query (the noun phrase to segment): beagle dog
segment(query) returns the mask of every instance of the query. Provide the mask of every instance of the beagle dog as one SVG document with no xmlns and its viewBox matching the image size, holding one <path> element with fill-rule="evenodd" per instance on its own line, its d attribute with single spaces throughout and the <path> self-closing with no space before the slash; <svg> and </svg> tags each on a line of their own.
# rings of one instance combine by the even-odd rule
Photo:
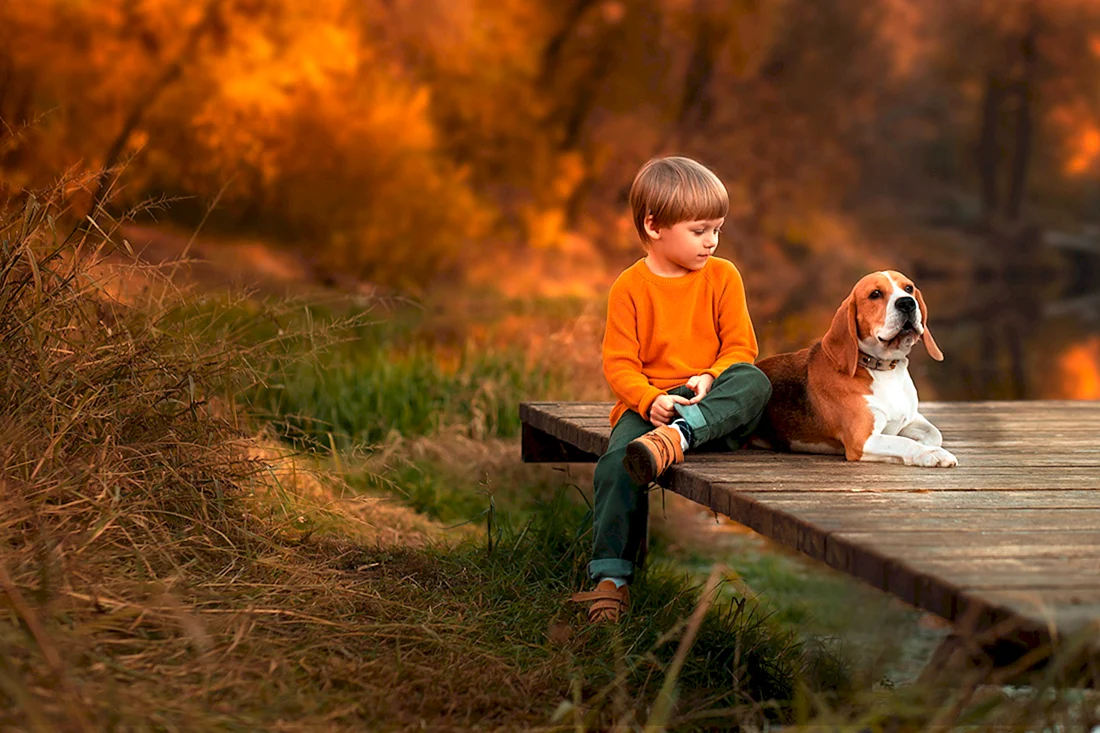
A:
<svg viewBox="0 0 1100 733">
<path fill-rule="evenodd" d="M 760 447 L 799 452 L 844 454 L 850 461 L 877 461 L 929 467 L 956 467 L 957 458 L 942 447 L 941 432 L 919 413 L 916 388 L 908 372 L 908 353 L 920 340 L 935 361 L 944 359 L 928 328 L 928 311 L 921 293 L 909 278 L 895 270 L 871 273 L 859 280 L 837 311 L 827 334 L 808 348 L 763 359 L 756 364 L 771 380 L 774 392 L 752 442 Z"/>
</svg>

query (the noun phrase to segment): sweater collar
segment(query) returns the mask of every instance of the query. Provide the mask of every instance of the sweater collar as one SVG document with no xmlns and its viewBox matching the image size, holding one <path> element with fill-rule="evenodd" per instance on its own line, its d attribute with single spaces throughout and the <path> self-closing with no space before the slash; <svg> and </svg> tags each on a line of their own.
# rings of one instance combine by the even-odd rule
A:
<svg viewBox="0 0 1100 733">
<path fill-rule="evenodd" d="M 661 286 L 666 286 L 673 287 L 686 285 L 691 283 L 702 277 L 709 267 L 712 258 L 707 261 L 703 268 L 677 277 L 668 277 L 655 274 L 648 267 L 645 262 L 645 258 L 641 258 L 635 263 L 634 268 L 639 276 L 646 281 Z"/>
</svg>

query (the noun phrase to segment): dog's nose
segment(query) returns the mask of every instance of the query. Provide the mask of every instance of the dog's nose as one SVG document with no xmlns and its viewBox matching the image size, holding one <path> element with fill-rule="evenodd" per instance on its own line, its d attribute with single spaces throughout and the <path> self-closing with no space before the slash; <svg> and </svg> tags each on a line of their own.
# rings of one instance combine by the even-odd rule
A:
<svg viewBox="0 0 1100 733">
<path fill-rule="evenodd" d="M 898 299 L 895 304 L 896 309 L 903 313 L 913 313 L 916 309 L 916 302 L 914 298 L 906 296 Z"/>
</svg>

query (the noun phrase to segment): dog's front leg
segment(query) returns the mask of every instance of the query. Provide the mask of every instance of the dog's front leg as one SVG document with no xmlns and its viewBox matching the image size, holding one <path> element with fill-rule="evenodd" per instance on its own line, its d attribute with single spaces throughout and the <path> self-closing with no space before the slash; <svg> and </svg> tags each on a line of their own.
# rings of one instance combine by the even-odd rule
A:
<svg viewBox="0 0 1100 733">
<path fill-rule="evenodd" d="M 911 439 L 926 446 L 938 447 L 942 446 L 942 434 L 934 425 L 923 416 L 918 413 L 913 421 L 903 427 L 898 434 Z"/>
<path fill-rule="evenodd" d="M 899 435 L 887 435 L 876 433 L 868 437 L 864 444 L 860 461 L 899 462 L 909 465 L 927 467 L 952 467 L 957 465 L 956 457 L 941 447 L 924 445 L 910 438 Z"/>
</svg>

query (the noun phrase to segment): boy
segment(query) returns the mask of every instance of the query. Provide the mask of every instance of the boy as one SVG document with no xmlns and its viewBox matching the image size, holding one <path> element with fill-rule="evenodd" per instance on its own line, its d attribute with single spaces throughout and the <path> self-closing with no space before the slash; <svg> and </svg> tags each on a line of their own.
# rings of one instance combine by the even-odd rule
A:
<svg viewBox="0 0 1100 733">
<path fill-rule="evenodd" d="M 634 222 L 646 254 L 620 275 L 610 289 L 603 353 L 603 372 L 618 400 L 609 417 L 613 427 L 607 452 L 598 460 L 594 481 L 594 546 L 588 571 L 597 588 L 573 596 L 573 601 L 590 602 L 589 622 L 617 622 L 629 605 L 629 585 L 642 558 L 648 527 L 648 486 L 670 466 L 682 462 L 685 449 L 738 448 L 757 425 L 772 392 L 767 377 L 752 364 L 759 352 L 739 271 L 730 261 L 713 256 L 728 207 L 728 192 L 716 175 L 698 162 L 681 156 L 649 160 L 635 177 L 629 196 Z"/>
</svg>

